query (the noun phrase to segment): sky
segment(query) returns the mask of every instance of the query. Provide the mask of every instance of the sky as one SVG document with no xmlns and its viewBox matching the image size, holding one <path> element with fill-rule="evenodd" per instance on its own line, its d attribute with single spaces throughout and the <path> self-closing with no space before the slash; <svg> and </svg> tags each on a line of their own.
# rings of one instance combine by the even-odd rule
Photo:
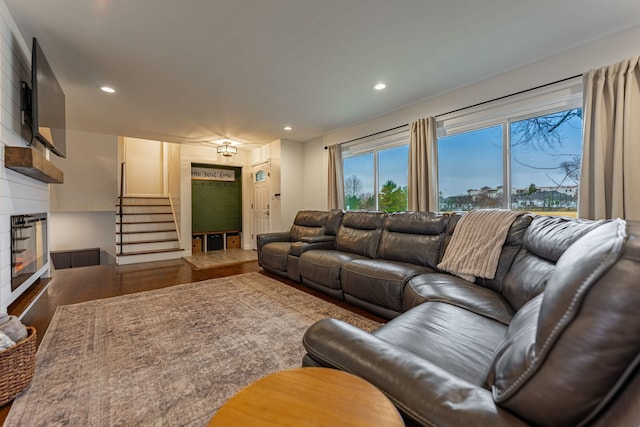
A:
<svg viewBox="0 0 640 427">
<path fill-rule="evenodd" d="M 438 142 L 439 189 L 445 197 L 455 195 L 464 195 L 468 189 L 478 189 L 484 186 L 495 187 L 503 185 L 502 125 L 492 127 L 442 138 Z M 522 147 L 511 147 L 511 186 L 515 188 L 528 188 L 531 183 L 539 187 L 562 185 L 576 185 L 572 180 L 563 180 L 565 173 L 557 168 L 561 162 L 570 160 L 575 156 L 580 156 L 582 152 L 582 138 L 581 119 L 575 118 L 561 125 L 556 129 L 562 140 L 562 146 L 548 147 L 543 151 Z"/>
</svg>

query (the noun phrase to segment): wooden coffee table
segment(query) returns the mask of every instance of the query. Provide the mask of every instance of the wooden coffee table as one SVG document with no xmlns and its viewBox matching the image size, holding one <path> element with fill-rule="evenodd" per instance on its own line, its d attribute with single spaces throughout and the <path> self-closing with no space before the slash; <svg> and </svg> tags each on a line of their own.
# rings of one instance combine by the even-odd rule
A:
<svg viewBox="0 0 640 427">
<path fill-rule="evenodd" d="M 266 376 L 243 389 L 229 400 L 210 420 L 208 427 L 232 426 L 277 427 L 296 426 L 340 426 L 344 427 L 367 426 L 404 426 L 404 422 L 396 409 L 383 393 L 366 381 L 353 375 L 333 369 L 308 367 L 282 371 Z"/>
</svg>

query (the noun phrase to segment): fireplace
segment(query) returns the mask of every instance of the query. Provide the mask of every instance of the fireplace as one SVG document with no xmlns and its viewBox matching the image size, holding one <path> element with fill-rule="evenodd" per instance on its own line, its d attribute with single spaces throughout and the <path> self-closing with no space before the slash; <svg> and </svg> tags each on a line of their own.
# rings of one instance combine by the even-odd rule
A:
<svg viewBox="0 0 640 427">
<path fill-rule="evenodd" d="M 47 233 L 47 213 L 37 213 L 39 214 L 19 215 L 11 216 L 11 287 L 12 291 L 16 289 L 46 264 L 48 260 Z"/>
</svg>

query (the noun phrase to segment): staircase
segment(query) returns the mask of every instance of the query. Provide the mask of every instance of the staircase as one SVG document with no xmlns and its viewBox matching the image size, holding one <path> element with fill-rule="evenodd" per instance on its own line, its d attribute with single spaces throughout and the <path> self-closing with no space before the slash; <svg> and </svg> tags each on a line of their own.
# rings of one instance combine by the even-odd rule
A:
<svg viewBox="0 0 640 427">
<path fill-rule="evenodd" d="M 184 251 L 180 246 L 174 213 L 168 197 L 122 197 L 118 207 L 116 225 L 116 247 L 117 251 L 116 264 L 126 264 L 182 258 Z"/>
</svg>

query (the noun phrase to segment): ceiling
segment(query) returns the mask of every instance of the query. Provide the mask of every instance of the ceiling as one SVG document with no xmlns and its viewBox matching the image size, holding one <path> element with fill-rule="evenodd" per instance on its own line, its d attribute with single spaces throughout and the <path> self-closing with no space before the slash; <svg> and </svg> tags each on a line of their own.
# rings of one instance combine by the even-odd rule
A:
<svg viewBox="0 0 640 427">
<path fill-rule="evenodd" d="M 26 42 L 37 37 L 67 96 L 67 127 L 78 130 L 175 142 L 197 142 L 228 138 L 248 144 L 266 144 L 280 138 L 304 141 L 498 74 L 566 50 L 640 25 L 640 1 L 632 0 L 358 0 L 4 0 Z M 98 89 L 102 85 L 112 85 L 117 92 L 109 96 Z M 371 87 L 381 80 L 389 85 L 384 91 L 376 92 Z"/>
</svg>

